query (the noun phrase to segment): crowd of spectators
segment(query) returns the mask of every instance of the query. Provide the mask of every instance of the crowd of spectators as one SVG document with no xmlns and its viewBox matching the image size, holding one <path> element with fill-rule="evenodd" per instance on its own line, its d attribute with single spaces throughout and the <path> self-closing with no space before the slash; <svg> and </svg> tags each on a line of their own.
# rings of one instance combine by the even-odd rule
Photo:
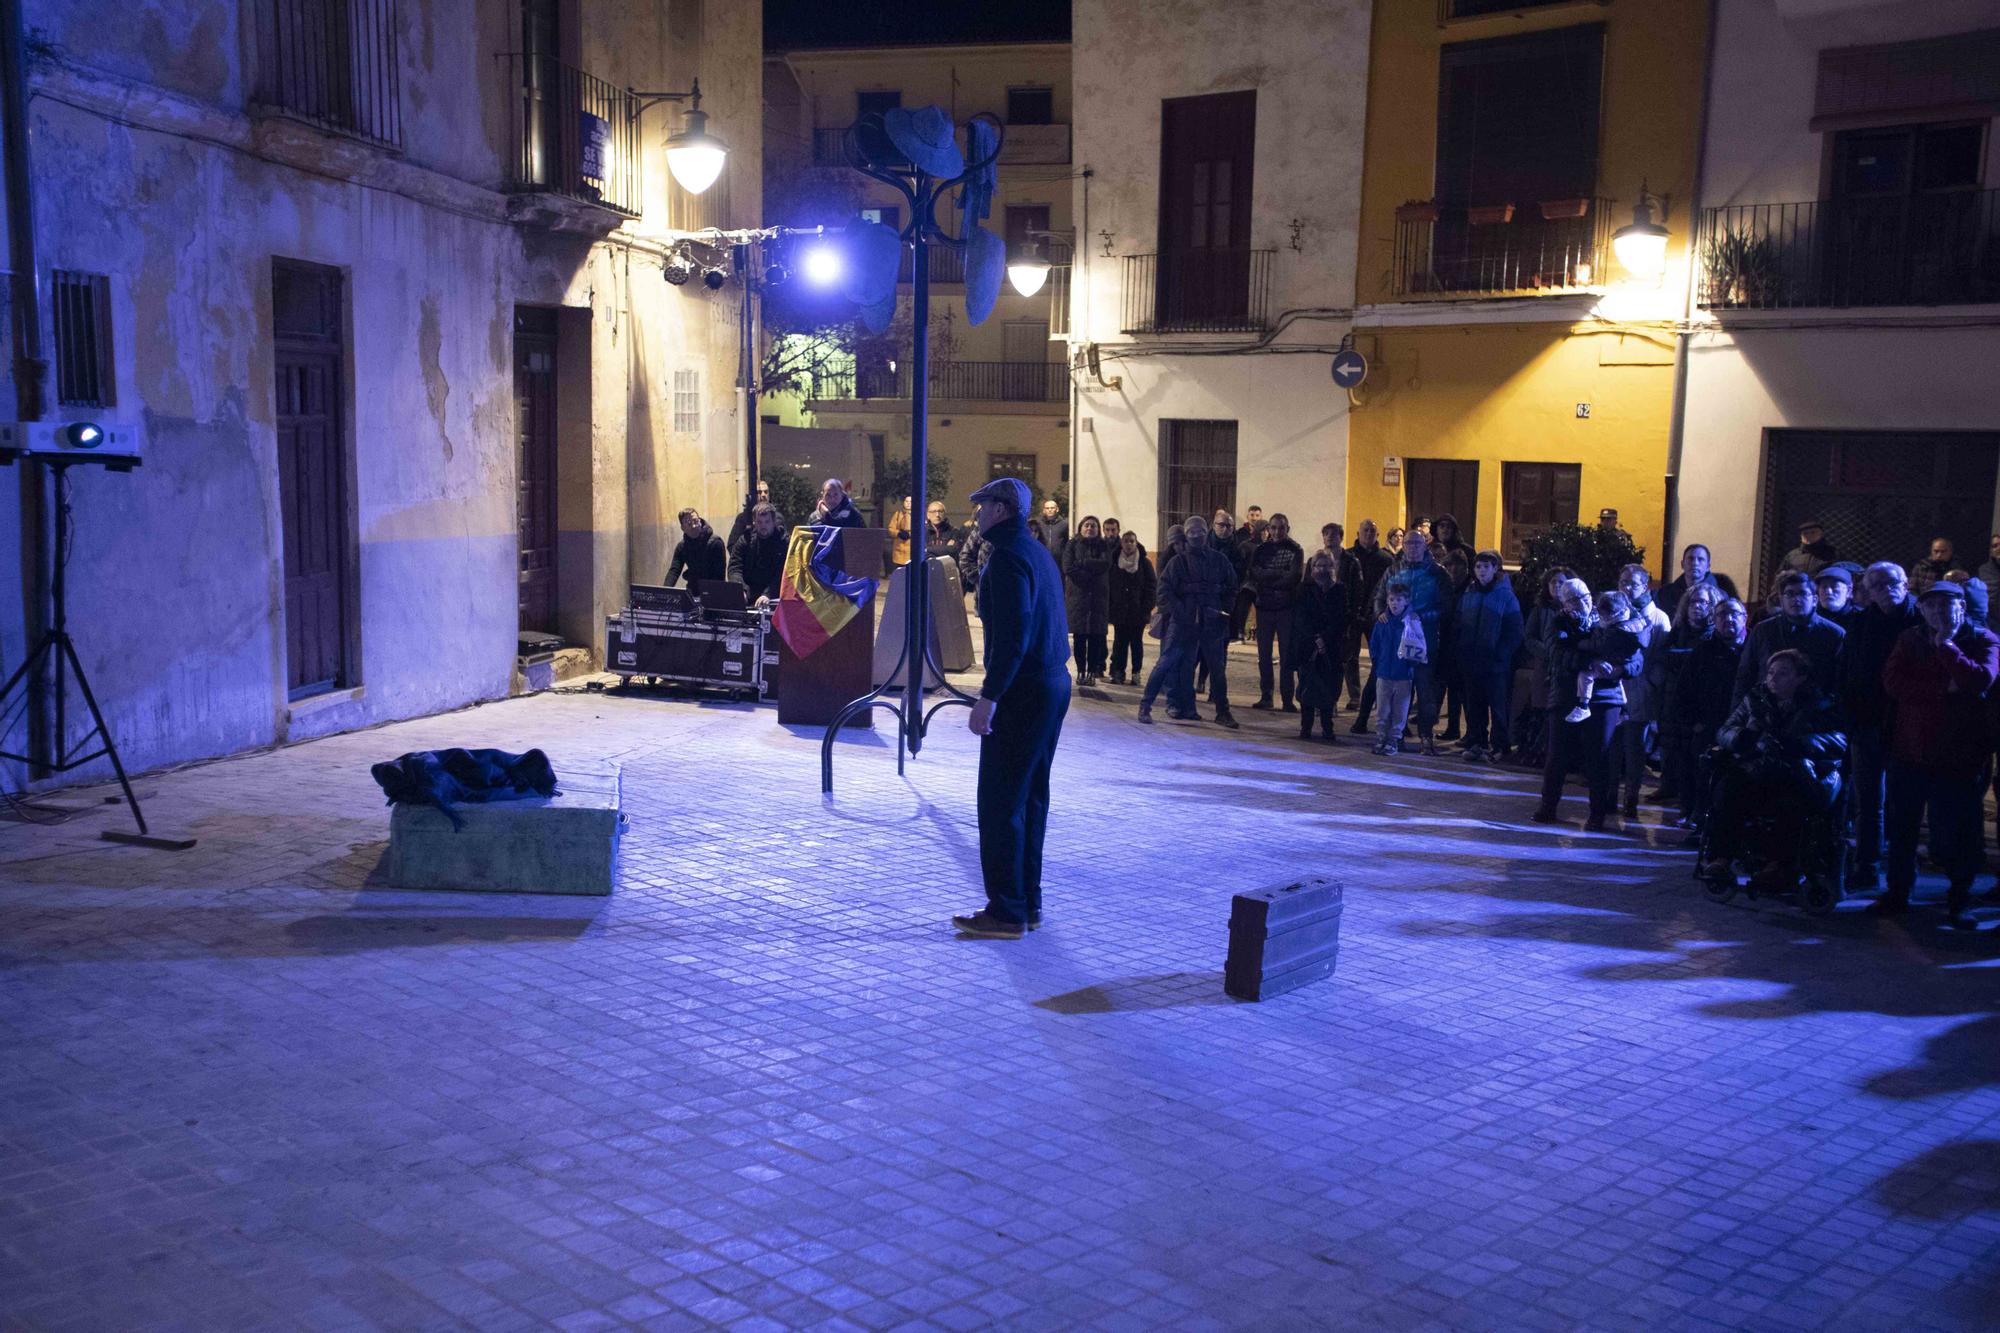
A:
<svg viewBox="0 0 2000 1333">
<path fill-rule="evenodd" d="M 1255 643 L 1256 709 L 1297 714 L 1301 742 L 1337 745 L 1336 714 L 1379 755 L 1454 753 L 1468 764 L 1510 763 L 1542 772 L 1535 821 L 1559 823 L 1565 787 L 1582 776 L 1587 832 L 1638 819 L 1643 786 L 1657 772 L 1650 800 L 1682 829 L 1707 828 L 1704 874 L 1727 875 L 1745 813 L 1773 811 L 1780 837 L 1798 837 L 1843 794 L 1849 889 L 1885 888 L 1872 910 L 1907 911 L 1925 823 L 1930 858 L 1948 876 L 1947 917 L 1960 926 L 1983 854 L 1983 795 L 2000 780 L 2000 636 L 2000 533 L 1979 569 L 1968 570 L 1944 537 L 1911 564 L 1843 562 L 1819 523 L 1808 521 L 1770 579 L 1766 600 L 1749 605 L 1700 543 L 1683 549 L 1676 578 L 1658 588 L 1636 562 L 1595 590 L 1571 568 L 1549 569 L 1537 588 L 1517 588 L 1497 551 L 1472 549 L 1451 514 L 1380 533 L 1375 521 L 1323 525 L 1309 554 L 1284 513 L 1196 516 L 1170 529 L 1155 556 L 1114 518 L 1068 519 L 1050 499 L 1028 524 L 1062 569 L 1078 684 L 1137 688 L 1137 719 L 1150 724 L 1162 694 L 1168 718 L 1195 723 L 1204 696 L 1215 724 L 1234 730 L 1227 656 L 1232 642 Z M 767 502 L 740 515 L 727 544 L 689 509 L 669 577 L 730 577 L 775 600 L 785 538 Z M 938 501 L 924 515 L 927 553 L 954 561 L 967 592 L 976 590 L 986 553 L 974 524 L 954 525 Z M 830 481 L 810 522 L 859 525 L 853 502 Z M 898 563 L 910 558 L 910 501 L 889 522 Z"/>
</svg>

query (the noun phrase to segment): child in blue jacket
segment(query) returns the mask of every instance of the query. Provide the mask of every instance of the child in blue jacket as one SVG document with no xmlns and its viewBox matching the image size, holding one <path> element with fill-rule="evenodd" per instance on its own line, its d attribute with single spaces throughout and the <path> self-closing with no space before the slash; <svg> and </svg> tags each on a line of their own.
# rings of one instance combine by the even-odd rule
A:
<svg viewBox="0 0 2000 1333">
<path fill-rule="evenodd" d="M 1400 579 L 1393 579 L 1386 593 L 1386 609 L 1371 630 L 1369 642 L 1372 675 L 1377 692 L 1378 718 L 1378 740 L 1372 752 L 1381 756 L 1399 753 L 1412 699 L 1416 666 L 1426 660 L 1427 648 L 1421 619 L 1411 614 L 1408 586 Z"/>
</svg>

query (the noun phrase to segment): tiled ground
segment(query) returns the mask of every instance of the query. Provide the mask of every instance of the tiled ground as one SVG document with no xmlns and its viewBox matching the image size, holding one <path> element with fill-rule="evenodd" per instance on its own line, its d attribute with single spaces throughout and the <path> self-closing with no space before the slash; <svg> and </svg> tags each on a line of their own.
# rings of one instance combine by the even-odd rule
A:
<svg viewBox="0 0 2000 1333">
<path fill-rule="evenodd" d="M 1458 764 L 1299 747 L 1263 718 L 1241 734 L 1131 722 L 1125 693 L 1074 709 L 1057 765 L 1047 929 L 1021 944 L 955 941 L 943 918 L 974 903 L 973 744 L 953 711 L 902 781 L 882 740 L 840 746 L 837 800 L 819 800 L 816 737 L 779 729 L 770 711 L 579 694 L 547 695 L 144 779 L 155 824 L 202 840 L 178 855 L 96 842 L 116 809 L 47 828 L 0 825 L 0 1328 L 75 1329 L 699 1327 L 1965 1329 L 2000 1321 L 2000 935 L 1946 936 L 1921 916 L 1900 927 L 1707 904 L 1659 830 L 1595 836 L 1527 824 L 1529 779 Z M 622 758 L 633 825 L 611 900 L 405 894 L 369 884 L 387 826 L 366 765 L 404 750 L 453 743 L 546 747 L 557 763 Z M 1334 872 L 1350 886 L 1340 967 L 1332 981 L 1259 1006 L 1225 1000 L 1218 982 L 1229 894 L 1303 870 Z"/>
</svg>

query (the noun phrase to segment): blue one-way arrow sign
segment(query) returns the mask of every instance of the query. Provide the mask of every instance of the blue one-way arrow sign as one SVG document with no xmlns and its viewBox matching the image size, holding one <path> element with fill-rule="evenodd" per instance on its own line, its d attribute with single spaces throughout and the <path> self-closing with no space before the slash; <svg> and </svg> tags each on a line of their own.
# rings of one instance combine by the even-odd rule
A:
<svg viewBox="0 0 2000 1333">
<path fill-rule="evenodd" d="M 1361 385 L 1367 376 L 1368 366 L 1367 360 L 1360 352 L 1348 349 L 1337 352 L 1333 358 L 1331 371 L 1334 382 L 1341 388 L 1351 390 Z"/>
</svg>

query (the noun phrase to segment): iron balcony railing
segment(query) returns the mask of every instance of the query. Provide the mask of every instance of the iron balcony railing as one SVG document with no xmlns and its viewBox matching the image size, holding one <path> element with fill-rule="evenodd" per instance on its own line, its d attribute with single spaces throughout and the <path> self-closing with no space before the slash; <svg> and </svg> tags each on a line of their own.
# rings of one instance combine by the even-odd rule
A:
<svg viewBox="0 0 2000 1333">
<path fill-rule="evenodd" d="M 539 54 L 511 53 L 501 57 L 510 80 L 510 129 L 513 152 L 507 190 L 517 193 L 551 193 L 599 205 L 630 217 L 639 217 L 643 206 L 636 99 L 625 89 Z"/>
<path fill-rule="evenodd" d="M 929 385 L 931 398 L 943 400 L 1052 403 L 1065 401 L 1070 390 L 1066 364 L 1058 362 L 983 362 L 955 361 L 932 366 Z M 893 371 L 886 366 L 862 367 L 859 371 L 815 376 L 808 397 L 824 401 L 910 398 L 910 366 L 900 362 Z"/>
<path fill-rule="evenodd" d="M 1121 330 L 1127 334 L 1260 331 L 1268 327 L 1273 250 L 1203 249 L 1124 256 Z"/>
<path fill-rule="evenodd" d="M 813 163 L 818 166 L 846 166 L 847 162 L 844 144 L 846 133 L 846 127 L 834 128 L 817 128 L 813 130 Z"/>
<path fill-rule="evenodd" d="M 403 142 L 399 98 L 398 20 L 396 0 L 264 0 L 264 22 L 258 25 L 258 68 L 255 102 L 322 126 L 399 148 Z"/>
<path fill-rule="evenodd" d="M 1065 340 L 1069 337 L 1071 328 L 1071 299 L 1073 266 L 1072 261 L 1052 264 L 1046 285 L 1049 299 L 1049 326 L 1051 339 Z"/>
<path fill-rule="evenodd" d="M 930 281 L 935 284 L 962 284 L 965 279 L 965 260 L 963 251 L 951 246 L 935 245 L 927 248 L 928 264 Z M 905 247 L 900 263 L 898 281 L 904 283 L 912 283 L 914 269 L 913 252 Z"/>
<path fill-rule="evenodd" d="M 1697 241 L 1699 305 L 1710 310 L 2000 303 L 2000 190 L 1943 192 L 1913 196 L 1725 206 L 1702 211 Z"/>
<path fill-rule="evenodd" d="M 1586 289 L 1605 281 L 1613 213 L 1606 198 L 1580 198 L 1519 205 L 1470 206 L 1426 203 L 1400 207 L 1395 230 L 1393 291 L 1396 296 L 1470 297 L 1564 292 Z"/>
</svg>

